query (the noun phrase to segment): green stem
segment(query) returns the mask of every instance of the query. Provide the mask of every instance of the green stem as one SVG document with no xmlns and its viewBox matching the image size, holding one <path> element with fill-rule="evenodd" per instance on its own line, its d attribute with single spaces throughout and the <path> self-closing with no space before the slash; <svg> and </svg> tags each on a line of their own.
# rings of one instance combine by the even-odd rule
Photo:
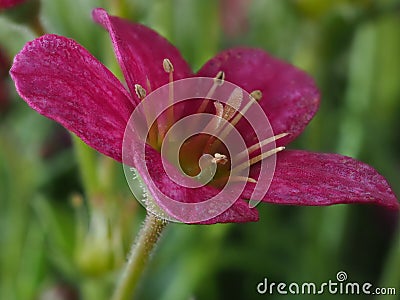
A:
<svg viewBox="0 0 400 300">
<path fill-rule="evenodd" d="M 141 276 L 149 260 L 150 255 L 161 235 L 161 233 L 168 223 L 168 222 L 157 217 L 150 213 L 149 212 L 133 246 L 126 266 L 124 272 L 119 280 L 118 285 L 112 298 L 112 300 L 128 300 L 132 299 L 133 294 Z"/>
</svg>

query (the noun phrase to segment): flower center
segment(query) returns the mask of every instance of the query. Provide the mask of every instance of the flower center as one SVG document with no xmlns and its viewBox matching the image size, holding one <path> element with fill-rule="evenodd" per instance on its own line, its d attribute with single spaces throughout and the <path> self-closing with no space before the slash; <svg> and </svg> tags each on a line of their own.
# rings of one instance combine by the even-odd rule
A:
<svg viewBox="0 0 400 300">
<path fill-rule="evenodd" d="M 250 99 L 243 106 L 243 91 L 239 87 L 233 90 L 225 104 L 211 99 L 218 87 L 224 85 L 225 75 L 224 71 L 219 71 L 214 78 L 213 84 L 205 97 L 191 114 L 210 114 L 215 115 L 206 125 L 202 132 L 191 136 L 184 141 L 179 149 L 179 164 L 181 169 L 185 174 L 205 183 L 218 187 L 224 187 L 228 180 L 256 183 L 256 179 L 240 175 L 243 170 L 283 150 L 285 147 L 278 147 L 264 151 L 263 147 L 276 141 L 288 135 L 290 133 L 281 133 L 256 143 L 239 153 L 230 153 L 223 142 L 253 104 L 262 98 L 262 91 L 256 90 L 250 93 Z M 147 143 L 160 152 L 163 143 L 177 143 L 173 140 L 169 140 L 167 133 L 172 126 L 184 116 L 174 108 L 174 68 L 172 62 L 166 58 L 163 62 L 163 69 L 168 75 L 169 83 L 168 100 L 169 106 L 161 116 L 152 124 L 147 124 L 150 128 L 147 139 Z M 138 97 L 144 99 L 147 93 L 143 87 L 137 84 L 135 90 Z M 175 152 L 167 155 L 176 155 L 176 147 L 172 147 Z M 147 88 L 151 93 L 151 87 L 148 81 Z"/>
</svg>

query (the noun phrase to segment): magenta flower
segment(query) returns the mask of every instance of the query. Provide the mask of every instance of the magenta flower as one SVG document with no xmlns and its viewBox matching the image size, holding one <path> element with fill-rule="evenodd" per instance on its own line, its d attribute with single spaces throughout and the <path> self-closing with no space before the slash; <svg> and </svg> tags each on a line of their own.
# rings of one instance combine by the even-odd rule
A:
<svg viewBox="0 0 400 300">
<path fill-rule="evenodd" d="M 71 39 L 55 35 L 46 35 L 28 43 L 15 58 L 11 73 L 19 95 L 36 111 L 60 123 L 96 150 L 118 161 L 122 162 L 122 141 L 127 122 L 133 110 L 146 94 L 171 81 L 196 76 L 223 78 L 243 88 L 256 98 L 268 117 L 277 136 L 277 153 L 301 133 L 317 111 L 319 103 L 319 93 L 313 81 L 307 74 L 259 49 L 236 48 L 222 52 L 209 61 L 194 75 L 176 48 L 154 31 L 140 24 L 133 24 L 123 19 L 109 15 L 102 9 L 94 9 L 93 16 L 110 34 L 117 58 L 123 72 L 128 89 L 103 65 L 84 48 Z M 398 209 L 398 202 L 386 180 L 371 167 L 354 159 L 336 154 L 326 154 L 295 150 L 286 150 L 278 153 L 276 171 L 268 192 L 262 201 L 279 204 L 300 205 L 329 205 L 343 203 L 370 203 Z M 146 163 L 151 166 L 151 178 L 143 177 L 145 182 L 154 181 L 161 190 L 178 201 L 191 202 L 217 193 L 220 187 L 216 181 L 200 188 L 191 189 L 180 186 L 173 182 L 164 171 L 158 146 L 160 131 L 156 128 L 151 133 L 157 136 L 151 139 L 146 147 Z M 243 194 L 227 211 L 203 223 L 258 221 L 258 210 L 249 207 L 248 200 L 254 187 L 263 153 L 256 147 L 252 156 L 250 177 L 244 179 L 247 183 Z M 222 149 L 212 149 L 220 173 L 229 172 L 224 166 L 229 159 Z M 236 125 L 250 147 L 254 144 L 253 135 L 241 119 Z M 188 146 L 183 155 L 186 160 L 197 163 L 202 147 L 192 148 Z M 182 115 L 192 113 L 199 108 L 187 105 L 181 111 Z M 206 110 L 214 112 L 215 108 L 210 103 Z"/>
<path fill-rule="evenodd" d="M 9 8 L 17 5 L 20 4 L 26 0 L 0 0 L 0 9 L 7 8 Z"/>
</svg>

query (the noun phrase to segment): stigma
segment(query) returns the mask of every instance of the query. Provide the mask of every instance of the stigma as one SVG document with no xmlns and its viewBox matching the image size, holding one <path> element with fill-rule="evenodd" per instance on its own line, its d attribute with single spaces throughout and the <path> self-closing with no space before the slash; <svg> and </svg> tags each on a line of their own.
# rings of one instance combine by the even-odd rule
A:
<svg viewBox="0 0 400 300">
<path fill-rule="evenodd" d="M 219 153 L 215 153 L 214 156 L 213 160 L 212 158 L 212 163 L 224 165 L 228 162 L 227 156 Z"/>
</svg>

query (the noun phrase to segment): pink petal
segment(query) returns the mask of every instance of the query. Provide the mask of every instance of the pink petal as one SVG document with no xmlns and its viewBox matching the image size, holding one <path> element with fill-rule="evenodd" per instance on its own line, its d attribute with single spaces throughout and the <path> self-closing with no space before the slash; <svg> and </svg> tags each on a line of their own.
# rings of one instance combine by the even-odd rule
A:
<svg viewBox="0 0 400 300">
<path fill-rule="evenodd" d="M 149 188 L 151 195 L 155 197 L 156 202 L 162 207 L 164 206 L 160 204 L 160 200 L 156 198 L 157 194 L 151 187 L 150 183 L 154 183 L 161 192 L 166 195 L 179 202 L 186 203 L 198 203 L 209 199 L 220 192 L 217 189 L 209 186 L 205 186 L 198 188 L 189 188 L 181 186 L 172 181 L 166 173 L 164 169 L 160 154 L 155 150 L 149 146 L 146 146 L 146 159 L 145 163 L 151 177 L 145 175 L 144 165 L 139 160 L 138 156 L 132 153 L 131 160 L 140 173 L 145 183 Z M 228 223 L 229 222 L 243 222 L 258 221 L 258 213 L 256 209 L 250 209 L 248 203 L 243 200 L 238 199 L 230 208 L 221 214 L 208 220 L 198 223 L 201 224 Z M 169 210 L 168 213 L 172 214 Z"/>
<path fill-rule="evenodd" d="M 296 205 L 309 205 L 316 206 L 349 203 L 364 203 L 377 204 L 398 210 L 399 204 L 386 179 L 373 168 L 366 164 L 351 158 L 337 154 L 317 153 L 295 150 L 297 151 L 284 151 L 278 154 L 277 164 L 275 174 L 269 190 L 263 201 L 279 204 Z M 247 199 L 251 194 L 251 186 L 249 185 L 243 196 Z M 251 172 L 256 173 L 256 168 Z"/>
<path fill-rule="evenodd" d="M 207 224 L 224 223 L 238 223 L 251 222 L 255 222 L 259 220 L 258 211 L 253 208 L 249 208 L 249 203 L 241 199 L 239 199 L 227 210 L 218 216 L 198 224 L 204 224 L 209 225 Z"/>
<path fill-rule="evenodd" d="M 236 48 L 222 52 L 213 58 L 204 65 L 198 73 L 199 76 L 205 76 L 214 77 L 218 71 L 224 71 L 226 75 L 225 79 L 241 87 L 250 93 L 255 90 L 261 90 L 263 94 L 262 98 L 259 102 L 266 114 L 276 134 L 285 132 L 289 132 L 292 134 L 276 142 L 279 145 L 284 145 L 296 138 L 301 133 L 317 111 L 319 103 L 319 93 L 312 78 L 303 71 L 289 64 L 271 56 L 263 50 L 259 49 Z"/>
<path fill-rule="evenodd" d="M 0 0 L 0 9 L 5 8 L 9 8 L 19 4 L 25 1 L 26 0 Z"/>
<path fill-rule="evenodd" d="M 126 124 L 133 108 L 128 94 L 116 77 L 85 49 L 74 41 L 61 36 L 51 35 L 45 35 L 26 44 L 20 53 L 15 57 L 13 66 L 10 72 L 19 94 L 30 106 L 41 114 L 58 122 L 77 135 L 90 146 L 103 153 L 121 162 L 122 140 Z"/>
<path fill-rule="evenodd" d="M 104 9 L 98 8 L 93 10 L 93 16 L 94 20 L 103 26 L 109 33 L 112 40 L 116 55 L 131 93 L 138 103 L 139 99 L 136 97 L 134 84 L 139 84 L 149 92 L 147 81 L 150 81 L 152 91 L 167 83 L 169 75 L 163 70 L 163 61 L 166 57 L 172 62 L 174 69 L 174 79 L 180 79 L 185 78 L 191 75 L 191 71 L 187 63 L 182 57 L 177 49 L 164 38 L 151 29 L 140 24 L 131 23 L 123 19 L 113 16 L 108 15 Z"/>
</svg>

